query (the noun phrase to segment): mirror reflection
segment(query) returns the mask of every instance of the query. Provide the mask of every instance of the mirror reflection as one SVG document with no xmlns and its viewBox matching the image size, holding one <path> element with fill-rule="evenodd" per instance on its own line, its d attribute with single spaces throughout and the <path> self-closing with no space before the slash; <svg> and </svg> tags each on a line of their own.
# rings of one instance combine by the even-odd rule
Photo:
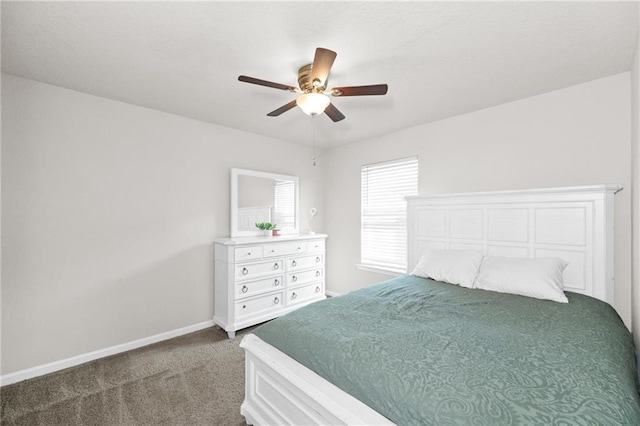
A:
<svg viewBox="0 0 640 426">
<path fill-rule="evenodd" d="M 254 231 L 256 222 L 269 222 L 277 224 L 279 230 L 295 228 L 295 183 L 290 180 L 283 180 L 241 175 L 238 178 L 238 230 L 243 231 Z"/>
<path fill-rule="evenodd" d="M 297 233 L 297 188 L 298 178 L 294 176 L 273 174 L 264 172 L 238 169 L 232 169 L 232 206 L 231 236 L 239 236 L 260 235 L 261 233 L 254 225 L 258 222 L 274 222 L 282 233 Z"/>
</svg>

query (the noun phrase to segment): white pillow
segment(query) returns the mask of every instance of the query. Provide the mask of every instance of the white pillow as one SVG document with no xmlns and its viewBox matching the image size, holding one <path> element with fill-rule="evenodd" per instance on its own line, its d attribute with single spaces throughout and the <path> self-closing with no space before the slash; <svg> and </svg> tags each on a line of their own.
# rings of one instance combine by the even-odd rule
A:
<svg viewBox="0 0 640 426">
<path fill-rule="evenodd" d="M 482 260 L 482 252 L 470 250 L 427 250 L 423 255 L 411 274 L 422 277 L 453 284 L 457 284 L 468 288 L 472 288 Z"/>
<path fill-rule="evenodd" d="M 514 258 L 485 256 L 482 261 L 479 272 L 475 281 L 475 288 L 519 295 L 540 299 L 544 299 L 564 303 L 569 303 L 563 291 L 563 272 L 567 265 L 566 261 L 556 258 Z"/>
</svg>

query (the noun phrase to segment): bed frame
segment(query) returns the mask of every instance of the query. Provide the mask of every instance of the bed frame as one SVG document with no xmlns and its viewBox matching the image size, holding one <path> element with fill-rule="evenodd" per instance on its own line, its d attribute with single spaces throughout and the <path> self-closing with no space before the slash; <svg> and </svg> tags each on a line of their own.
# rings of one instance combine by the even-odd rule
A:
<svg viewBox="0 0 640 426">
<path fill-rule="evenodd" d="M 408 197 L 408 272 L 413 269 L 425 249 L 477 249 L 488 255 L 516 257 L 560 257 L 570 262 L 564 273 L 565 286 L 567 290 L 592 296 L 613 305 L 614 296 L 613 197 L 622 187 L 610 185 L 589 186 Z M 249 424 L 258 425 L 392 425 L 389 420 L 254 335 L 248 334 L 239 345 L 245 350 L 245 400 L 240 408 Z"/>
</svg>

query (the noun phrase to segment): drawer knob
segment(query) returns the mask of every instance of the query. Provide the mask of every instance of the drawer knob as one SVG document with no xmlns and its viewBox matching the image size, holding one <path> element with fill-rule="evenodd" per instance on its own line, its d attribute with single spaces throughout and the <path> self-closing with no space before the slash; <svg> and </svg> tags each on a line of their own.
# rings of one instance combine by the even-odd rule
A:
<svg viewBox="0 0 640 426">
<path fill-rule="evenodd" d="M 315 289 L 315 292 L 318 293 L 320 292 L 320 288 L 318 285 Z"/>
<path fill-rule="evenodd" d="M 293 260 L 292 263 L 292 267 L 296 267 L 297 265 L 297 264 L 296 260 Z"/>
<path fill-rule="evenodd" d="M 247 256 L 251 256 L 251 252 L 249 252 L 248 251 Z"/>
<path fill-rule="evenodd" d="M 245 309 L 246 307 L 246 305 L 243 305 L 242 308 Z"/>
<path fill-rule="evenodd" d="M 248 270 L 246 267 L 243 267 L 242 271 L 242 275 L 247 275 L 249 271 Z"/>
<path fill-rule="evenodd" d="M 278 270 L 279 268 L 279 264 L 276 262 L 273 267 L 274 270 Z"/>
<path fill-rule="evenodd" d="M 243 285 L 242 290 L 241 288 L 242 293 L 246 293 L 248 291 L 248 287 L 245 285 Z"/>
<path fill-rule="evenodd" d="M 275 279 L 274 281 L 274 285 L 277 286 L 279 286 L 280 282 L 279 279 Z"/>
<path fill-rule="evenodd" d="M 315 277 L 319 277 L 321 274 L 321 273 L 318 269 L 318 271 L 316 271 L 315 275 L 317 276 Z"/>
<path fill-rule="evenodd" d="M 297 280 L 297 276 L 293 275 L 291 278 L 292 283 L 293 282 L 296 282 Z"/>
<path fill-rule="evenodd" d="M 279 304 L 279 299 L 280 298 L 276 297 L 274 299 L 274 304 Z"/>
<path fill-rule="evenodd" d="M 301 250 L 301 247 L 297 247 L 297 250 Z"/>
<path fill-rule="evenodd" d="M 322 260 L 321 259 L 318 255 L 315 260 L 317 264 L 318 263 Z"/>
<path fill-rule="evenodd" d="M 294 291 L 291 296 L 292 299 L 296 299 L 297 297 L 297 295 Z"/>
<path fill-rule="evenodd" d="M 275 251 L 275 249 L 273 249 L 272 248 L 271 253 L 274 253 Z"/>
</svg>

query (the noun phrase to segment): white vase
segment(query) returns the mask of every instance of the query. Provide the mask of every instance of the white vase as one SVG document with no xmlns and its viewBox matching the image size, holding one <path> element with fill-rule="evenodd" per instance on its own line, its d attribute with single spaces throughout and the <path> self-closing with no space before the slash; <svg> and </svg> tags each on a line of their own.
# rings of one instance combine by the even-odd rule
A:
<svg viewBox="0 0 640 426">
<path fill-rule="evenodd" d="M 272 231 L 270 230 L 263 230 L 264 235 L 265 237 L 269 237 L 272 236 Z"/>
</svg>

